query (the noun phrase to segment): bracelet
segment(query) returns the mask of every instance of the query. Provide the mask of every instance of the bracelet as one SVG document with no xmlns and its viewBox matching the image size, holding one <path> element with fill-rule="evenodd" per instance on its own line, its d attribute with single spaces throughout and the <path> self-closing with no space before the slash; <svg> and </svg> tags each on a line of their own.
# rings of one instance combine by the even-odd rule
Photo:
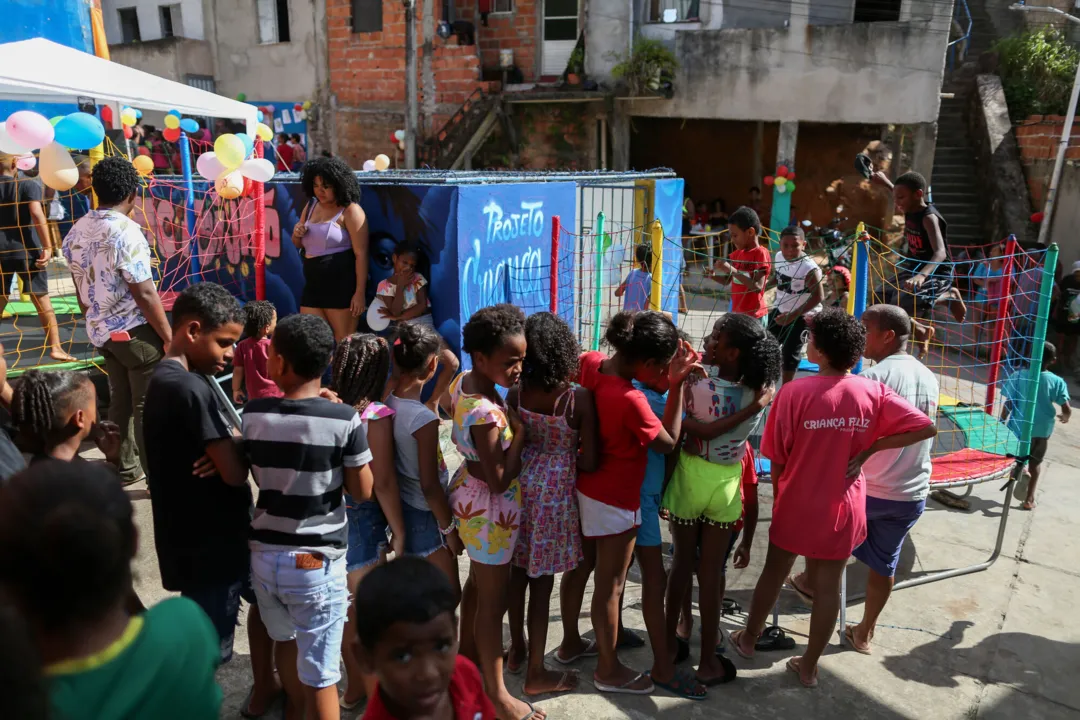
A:
<svg viewBox="0 0 1080 720">
<path fill-rule="evenodd" d="M 444 537 L 448 536 L 454 532 L 458 527 L 458 519 L 455 517 L 447 527 L 439 529 L 440 534 Z"/>
</svg>

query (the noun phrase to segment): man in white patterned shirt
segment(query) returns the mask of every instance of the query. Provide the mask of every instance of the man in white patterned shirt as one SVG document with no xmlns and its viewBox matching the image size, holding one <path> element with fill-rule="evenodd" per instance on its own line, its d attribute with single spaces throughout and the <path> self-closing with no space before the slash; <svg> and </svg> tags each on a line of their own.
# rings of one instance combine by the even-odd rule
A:
<svg viewBox="0 0 1080 720">
<path fill-rule="evenodd" d="M 150 248 L 139 226 L 129 215 L 134 209 L 140 182 L 134 167 L 125 158 L 111 157 L 100 161 L 93 169 L 92 186 L 98 200 L 98 209 L 92 210 L 76 222 L 63 241 L 63 253 L 68 262 L 90 340 L 101 352 L 105 359 L 110 391 L 109 419 L 121 428 L 122 440 L 120 473 L 126 485 L 144 479 L 146 463 L 142 429 L 143 401 L 153 369 L 164 356 L 164 348 L 171 341 L 171 329 L 152 278 Z M 134 422 L 134 440 L 131 436 L 132 418 Z"/>
</svg>

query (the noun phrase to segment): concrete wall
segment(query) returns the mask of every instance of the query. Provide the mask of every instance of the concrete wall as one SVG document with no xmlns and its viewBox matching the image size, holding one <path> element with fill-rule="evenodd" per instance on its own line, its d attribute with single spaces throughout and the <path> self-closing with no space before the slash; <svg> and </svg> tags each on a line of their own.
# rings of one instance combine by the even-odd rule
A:
<svg viewBox="0 0 1080 720">
<path fill-rule="evenodd" d="M 202 0 L 101 0 L 103 18 L 107 38 L 110 44 L 120 43 L 122 39 L 118 13 L 119 9 L 135 7 L 137 11 L 140 33 L 142 41 L 150 41 L 162 38 L 159 8 L 164 5 L 180 5 L 182 27 L 177 27 L 174 23 L 174 35 L 197 40 L 205 39 Z"/>
<path fill-rule="evenodd" d="M 147 72 L 160 77 L 186 84 L 186 75 L 214 76 L 213 60 L 209 44 L 204 41 L 175 38 L 169 38 L 132 44 L 110 45 L 110 54 L 112 61 Z"/>
</svg>

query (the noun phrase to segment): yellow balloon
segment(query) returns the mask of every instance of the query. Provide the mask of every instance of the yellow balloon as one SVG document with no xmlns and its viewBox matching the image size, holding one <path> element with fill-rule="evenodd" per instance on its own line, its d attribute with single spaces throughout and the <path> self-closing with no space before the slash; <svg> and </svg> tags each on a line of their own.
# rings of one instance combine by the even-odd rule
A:
<svg viewBox="0 0 1080 720">
<path fill-rule="evenodd" d="M 129 109 L 121 112 L 121 121 L 123 125 L 129 127 L 134 126 L 137 122 L 137 117 L 134 110 Z"/>
<path fill-rule="evenodd" d="M 226 168 L 231 170 L 240 166 L 244 161 L 246 149 L 242 140 L 233 134 L 224 134 L 217 138 L 214 145 L 214 151 L 217 158 Z"/>
<path fill-rule="evenodd" d="M 387 155 L 383 154 L 379 154 L 374 158 L 375 166 L 376 171 L 384 171 L 388 169 L 390 164 L 390 160 Z"/>
<path fill-rule="evenodd" d="M 302 106 L 303 110 L 307 111 L 311 108 L 312 104 L 310 100 L 308 100 L 303 102 Z"/>
<path fill-rule="evenodd" d="M 164 120 L 164 124 L 166 128 L 173 129 L 179 128 L 180 124 L 180 119 L 174 115 L 166 115 Z"/>
<path fill-rule="evenodd" d="M 273 138 L 273 131 L 269 126 L 263 123 L 258 123 L 256 127 L 256 134 L 258 138 L 265 142 L 270 142 Z"/>
<path fill-rule="evenodd" d="M 149 156 L 139 155 L 132 160 L 132 163 L 138 173 L 142 176 L 147 176 L 151 174 L 154 168 L 153 160 Z"/>
<path fill-rule="evenodd" d="M 223 175 L 215 181 L 215 188 L 219 196 L 224 199 L 229 200 L 239 198 L 243 191 L 243 176 L 236 172 L 233 172 Z"/>
</svg>

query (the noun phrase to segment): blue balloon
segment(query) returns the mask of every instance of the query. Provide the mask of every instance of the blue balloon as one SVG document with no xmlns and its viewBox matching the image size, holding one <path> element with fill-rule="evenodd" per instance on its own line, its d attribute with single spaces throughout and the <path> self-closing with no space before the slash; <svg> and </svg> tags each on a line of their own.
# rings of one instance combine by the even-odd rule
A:
<svg viewBox="0 0 1080 720">
<path fill-rule="evenodd" d="M 257 112 L 257 118 L 259 122 L 263 122 L 264 120 L 264 114 L 261 110 Z"/>
<path fill-rule="evenodd" d="M 245 158 L 251 155 L 254 149 L 254 141 L 247 133 L 236 133 L 236 137 L 242 141 L 245 147 Z"/>
<path fill-rule="evenodd" d="M 167 115 L 171 115 L 176 117 L 179 118 L 181 117 L 181 113 L 177 110 L 173 109 L 168 112 Z"/>
<path fill-rule="evenodd" d="M 66 116 L 59 121 L 55 127 L 55 141 L 65 147 L 75 149 L 87 149 L 95 147 L 103 142 L 105 135 L 104 127 L 97 117 L 84 112 L 76 112 Z"/>
<path fill-rule="evenodd" d="M 134 111 L 137 119 L 141 119 L 143 115 L 142 111 L 137 109 Z"/>
<path fill-rule="evenodd" d="M 187 133 L 191 134 L 199 131 L 199 126 L 196 120 L 189 118 L 181 119 L 180 128 Z"/>
</svg>

